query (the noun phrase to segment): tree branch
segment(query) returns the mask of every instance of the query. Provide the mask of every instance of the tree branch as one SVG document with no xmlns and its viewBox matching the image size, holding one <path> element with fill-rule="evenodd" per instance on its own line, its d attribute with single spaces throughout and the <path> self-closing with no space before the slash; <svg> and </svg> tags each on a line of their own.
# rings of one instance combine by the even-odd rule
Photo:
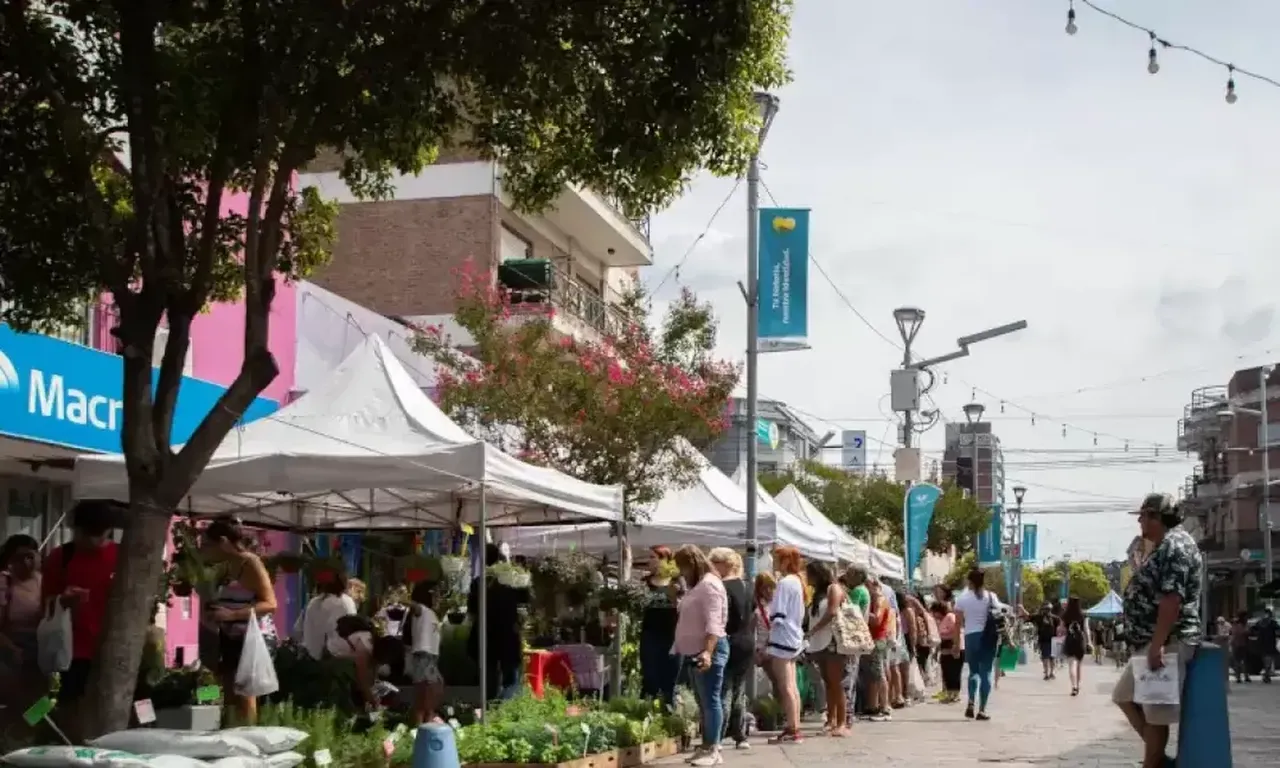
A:
<svg viewBox="0 0 1280 768">
<path fill-rule="evenodd" d="M 181 308 L 170 307 L 167 314 L 168 322 L 168 333 L 162 360 L 155 386 L 152 413 L 152 430 L 157 452 L 163 457 L 171 456 L 171 441 L 174 415 L 184 373 L 186 355 L 189 348 L 192 317 Z"/>
</svg>

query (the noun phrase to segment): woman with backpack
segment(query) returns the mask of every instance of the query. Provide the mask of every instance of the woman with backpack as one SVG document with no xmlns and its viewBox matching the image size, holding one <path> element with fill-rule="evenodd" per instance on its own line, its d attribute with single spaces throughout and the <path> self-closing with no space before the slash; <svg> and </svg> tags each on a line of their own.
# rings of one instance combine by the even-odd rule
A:
<svg viewBox="0 0 1280 768">
<path fill-rule="evenodd" d="M 993 593 L 985 587 L 985 575 L 983 571 L 975 568 L 967 575 L 968 589 L 957 598 L 954 606 L 958 624 L 962 627 L 960 644 L 968 669 L 968 702 L 964 713 L 966 718 L 986 721 L 991 719 L 986 711 L 992 688 L 992 674 L 1001 632 L 1000 603 Z"/>
<path fill-rule="evenodd" d="M 1063 654 L 1067 661 L 1069 678 L 1072 686 L 1071 696 L 1079 696 L 1082 668 L 1082 661 L 1088 652 L 1090 632 L 1088 621 L 1083 611 L 1079 597 L 1071 597 L 1063 614 L 1063 625 L 1065 629 L 1065 637 L 1063 643 Z"/>
</svg>

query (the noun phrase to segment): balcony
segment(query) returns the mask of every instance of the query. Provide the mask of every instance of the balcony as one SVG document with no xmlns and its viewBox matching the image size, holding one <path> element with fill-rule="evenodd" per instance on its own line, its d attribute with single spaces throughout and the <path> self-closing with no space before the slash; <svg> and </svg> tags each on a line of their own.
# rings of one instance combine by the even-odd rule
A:
<svg viewBox="0 0 1280 768">
<path fill-rule="evenodd" d="M 1222 411 L 1229 407 L 1227 388 L 1221 385 L 1198 388 L 1192 392 L 1191 401 L 1184 409 L 1184 416 L 1178 423 L 1178 432 L 1177 445 L 1179 450 L 1184 451 L 1200 452 L 1210 443 L 1221 439 L 1223 428 Z"/>
<path fill-rule="evenodd" d="M 617 202 L 588 189 L 567 185 L 552 207 L 542 213 L 543 217 L 603 263 L 606 267 L 623 268 L 651 266 L 653 262 L 652 248 L 649 241 L 649 220 L 647 216 L 639 219 L 628 216 Z"/>
<path fill-rule="evenodd" d="M 518 321 L 521 315 L 534 316 L 549 306 L 555 310 L 552 323 L 556 330 L 582 340 L 594 341 L 606 336 L 617 335 L 629 320 L 618 307 L 621 297 L 602 295 L 544 258 L 506 261 L 498 268 L 498 285 L 510 292 L 512 315 Z"/>
<path fill-rule="evenodd" d="M 69 323 L 42 330 L 43 335 L 113 354 L 117 354 L 117 340 L 111 332 L 118 322 L 118 314 L 114 305 L 105 304 L 98 300 L 87 300 L 80 303 L 76 310 L 77 319 Z M 4 302 L 0 302 L 0 310 L 4 309 Z"/>
</svg>

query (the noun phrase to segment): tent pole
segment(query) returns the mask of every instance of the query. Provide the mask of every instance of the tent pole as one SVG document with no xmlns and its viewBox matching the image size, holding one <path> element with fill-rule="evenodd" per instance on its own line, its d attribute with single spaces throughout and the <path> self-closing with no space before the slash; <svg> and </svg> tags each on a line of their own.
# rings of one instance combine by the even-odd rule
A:
<svg viewBox="0 0 1280 768">
<path fill-rule="evenodd" d="M 487 675 L 488 646 L 487 629 L 487 520 L 486 487 L 481 482 L 479 500 L 479 541 L 477 546 L 481 548 L 481 572 L 479 580 L 478 613 L 473 631 L 478 631 L 479 682 L 481 695 L 480 712 L 480 721 L 484 722 L 487 709 Z"/>
</svg>

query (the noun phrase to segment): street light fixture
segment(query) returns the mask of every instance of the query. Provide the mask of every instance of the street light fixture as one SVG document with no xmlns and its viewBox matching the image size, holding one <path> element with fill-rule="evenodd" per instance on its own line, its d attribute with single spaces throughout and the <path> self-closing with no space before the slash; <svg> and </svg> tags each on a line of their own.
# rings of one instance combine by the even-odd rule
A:
<svg viewBox="0 0 1280 768">
<path fill-rule="evenodd" d="M 979 422 L 985 411 L 985 406 L 979 403 L 973 402 L 963 406 L 963 411 L 969 425 L 971 426 Z"/>
<path fill-rule="evenodd" d="M 924 310 L 913 307 L 903 307 L 894 310 L 893 315 L 905 347 L 909 348 L 920 328 L 925 318 Z M 903 365 L 909 365 L 911 361 L 907 359 Z"/>
<path fill-rule="evenodd" d="M 1016 606 L 1021 606 L 1022 588 L 1023 562 L 1025 555 L 1023 548 L 1025 544 L 1024 534 L 1025 530 L 1022 520 L 1024 498 L 1027 490 L 1025 486 L 1018 485 L 1013 487 L 1016 505 L 1015 530 L 1011 539 L 1017 543 L 1016 548 L 1011 548 L 1009 569 L 1014 574 L 1012 604 Z"/>
<path fill-rule="evenodd" d="M 1023 486 L 1013 486 L 1016 503 L 1020 506 L 1022 505 L 1027 489 Z"/>
</svg>

